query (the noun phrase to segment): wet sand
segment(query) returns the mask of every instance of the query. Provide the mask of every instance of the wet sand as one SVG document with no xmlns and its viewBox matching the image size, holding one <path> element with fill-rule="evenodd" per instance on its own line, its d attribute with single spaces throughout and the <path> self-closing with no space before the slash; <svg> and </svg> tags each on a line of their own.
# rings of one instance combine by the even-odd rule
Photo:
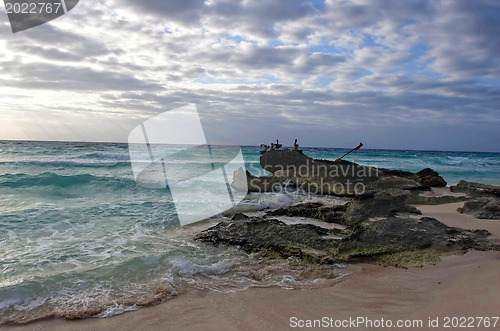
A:
<svg viewBox="0 0 500 331">
<path fill-rule="evenodd" d="M 437 265 L 406 269 L 360 264 L 354 266 L 353 273 L 343 281 L 331 287 L 305 290 L 284 290 L 280 288 L 262 288 L 227 294 L 205 291 L 192 290 L 165 303 L 106 319 L 92 318 L 74 321 L 60 320 L 48 320 L 21 326 L 0 328 L 7 330 L 197 330 L 291 330 L 291 318 L 296 317 L 297 321 L 330 318 L 341 320 L 360 317 L 365 317 L 372 320 L 389 319 L 395 323 L 400 319 L 421 320 L 423 326 L 420 330 L 443 330 L 444 317 L 485 317 L 500 316 L 500 252 L 484 252 L 472 251 L 464 255 L 444 257 Z M 500 221 L 479 220 L 469 215 L 461 215 L 456 210 L 464 202 L 433 206 L 417 206 L 425 216 L 434 217 L 448 225 L 471 229 L 486 229 L 500 240 Z M 428 327 L 429 317 L 434 321 L 438 318 L 439 328 Z M 375 329 L 360 324 L 358 328 L 340 328 L 358 330 Z M 492 329 L 483 327 L 474 328 L 478 330 Z M 495 329 L 500 329 L 499 320 Z"/>
</svg>

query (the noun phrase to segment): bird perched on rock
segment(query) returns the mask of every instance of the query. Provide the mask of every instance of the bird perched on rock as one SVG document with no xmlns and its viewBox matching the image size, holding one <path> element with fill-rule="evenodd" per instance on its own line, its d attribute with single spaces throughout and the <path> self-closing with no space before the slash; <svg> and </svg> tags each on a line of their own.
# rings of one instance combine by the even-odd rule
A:
<svg viewBox="0 0 500 331">
<path fill-rule="evenodd" d="M 278 149 L 282 147 L 282 144 L 279 144 L 278 138 L 276 141 L 277 141 L 275 145 L 275 148 Z"/>
<path fill-rule="evenodd" d="M 299 146 L 297 142 L 298 139 L 295 139 L 294 143 L 293 147 L 294 145 L 294 150 L 297 150 Z"/>
</svg>

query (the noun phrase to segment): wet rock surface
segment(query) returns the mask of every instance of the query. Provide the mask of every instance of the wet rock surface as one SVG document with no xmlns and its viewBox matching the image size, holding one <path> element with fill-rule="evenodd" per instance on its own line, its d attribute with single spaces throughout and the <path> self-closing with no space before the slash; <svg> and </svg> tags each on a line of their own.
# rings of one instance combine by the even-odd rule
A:
<svg viewBox="0 0 500 331">
<path fill-rule="evenodd" d="M 361 222 L 373 217 L 387 217 L 396 215 L 398 213 L 407 213 L 422 214 L 419 210 L 414 207 L 407 204 L 407 200 L 410 195 L 408 191 L 396 189 L 388 189 L 369 195 L 365 195 L 353 199 L 342 205 L 328 207 L 318 203 L 312 203 L 300 204 L 287 207 L 268 212 L 268 216 L 287 216 L 315 218 L 322 221 L 332 223 L 336 223 L 348 226 L 355 227 Z"/>
<path fill-rule="evenodd" d="M 267 192 L 288 190 L 301 190 L 305 192 L 350 197 L 344 205 L 326 206 L 320 203 L 305 203 L 269 211 L 262 217 L 250 217 L 240 213 L 198 234 L 195 239 L 211 244 L 237 246 L 248 253 L 257 253 L 270 258 L 292 258 L 309 263 L 326 265 L 340 261 L 361 261 L 405 267 L 416 266 L 437 261 L 441 255 L 463 253 L 471 249 L 482 250 L 500 250 L 500 242 L 488 238 L 490 234 L 485 230 L 467 230 L 447 226 L 435 219 L 426 217 L 418 218 L 408 216 L 422 214 L 419 210 L 409 204 L 436 204 L 466 201 L 459 212 L 472 214 L 479 218 L 500 218 L 500 187 L 462 181 L 451 188 L 452 192 L 464 193 L 468 196 L 424 196 L 420 193 L 447 185 L 437 172 L 427 168 L 415 173 L 405 171 L 368 167 L 346 161 L 313 160 L 299 151 L 272 151 L 263 153 L 260 161 L 263 168 L 271 172 L 268 176 L 256 177 L 241 168 L 234 173 L 232 187 L 246 189 L 251 192 Z M 315 219 L 322 222 L 342 224 L 342 228 L 328 228 L 310 224 L 287 224 L 275 218 L 283 216 Z"/>
<path fill-rule="evenodd" d="M 500 250 L 500 244 L 487 238 L 490 234 L 485 230 L 465 230 L 447 226 L 432 218 L 388 218 L 377 221 L 368 221 L 355 228 L 351 227 L 344 229 L 327 229 L 309 224 L 298 224 L 288 225 L 269 216 L 271 218 L 258 218 L 252 217 L 236 221 L 224 221 L 198 234 L 194 239 L 215 245 L 228 245 L 237 246 L 248 253 L 257 253 L 270 258 L 293 258 L 309 263 L 328 264 L 349 261 L 375 262 L 384 265 L 405 266 L 417 266 L 429 262 L 436 262 L 441 254 L 464 253 L 470 249 L 485 250 Z"/>
<path fill-rule="evenodd" d="M 260 165 L 272 174 L 266 176 L 258 177 L 246 172 L 241 168 L 233 174 L 232 187 L 237 190 L 247 190 L 251 192 L 271 192 L 281 190 L 288 187 L 301 190 L 315 194 L 327 194 L 341 196 L 356 196 L 373 193 L 383 189 L 397 188 L 401 189 L 423 191 L 436 186 L 446 186 L 444 179 L 436 172 L 431 169 L 423 169 L 417 173 L 364 166 L 356 163 L 343 160 L 330 161 L 313 159 L 296 150 L 283 151 L 279 150 L 264 152 L 260 159 Z"/>
<path fill-rule="evenodd" d="M 335 238 L 344 232 L 341 230 L 330 230 L 309 224 L 302 224 L 286 225 L 285 223 L 275 219 L 253 218 L 239 221 L 224 221 L 211 228 L 204 231 L 197 235 L 195 239 L 214 244 L 234 245 L 238 246 L 245 251 L 251 253 L 258 253 L 265 257 L 278 258 L 285 258 L 294 257 L 308 262 L 321 263 L 333 263 L 332 254 L 336 247 L 336 240 L 329 237 L 333 235 Z"/>
<path fill-rule="evenodd" d="M 459 212 L 469 214 L 481 219 L 485 219 L 500 220 L 500 187 L 491 185 L 469 182 L 462 180 L 456 185 L 450 187 L 451 192 L 466 193 L 471 197 L 465 202 L 463 207 L 458 209 Z"/>
</svg>

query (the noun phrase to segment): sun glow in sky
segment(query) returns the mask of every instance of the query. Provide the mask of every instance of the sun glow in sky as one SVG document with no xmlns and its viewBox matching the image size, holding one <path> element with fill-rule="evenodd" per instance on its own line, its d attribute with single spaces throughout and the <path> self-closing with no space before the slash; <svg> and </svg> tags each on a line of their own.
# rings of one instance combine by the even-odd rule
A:
<svg viewBox="0 0 500 331">
<path fill-rule="evenodd" d="M 500 2 L 494 0 L 420 1 L 317 0 L 311 1 L 283 0 L 264 1 L 194 0 L 83 0 L 69 13 L 49 23 L 15 34 L 11 32 L 5 8 L 0 5 L 0 139 L 111 141 L 126 141 L 129 132 L 142 121 L 168 110 L 190 103 L 196 103 L 208 138 L 230 140 L 240 144 L 257 145 L 278 139 L 290 146 L 297 137 L 301 146 L 351 147 L 363 141 L 368 148 L 500 151 Z"/>
</svg>

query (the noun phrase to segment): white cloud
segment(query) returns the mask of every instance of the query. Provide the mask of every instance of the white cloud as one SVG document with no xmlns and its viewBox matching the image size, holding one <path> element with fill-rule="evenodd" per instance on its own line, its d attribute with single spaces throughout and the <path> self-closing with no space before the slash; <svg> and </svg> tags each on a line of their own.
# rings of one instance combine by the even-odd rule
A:
<svg viewBox="0 0 500 331">
<path fill-rule="evenodd" d="M 500 24 L 500 5 L 494 1 L 475 1 L 473 7 L 468 1 L 325 1 L 324 5 L 301 0 L 257 1 L 199 0 L 165 1 L 159 0 L 135 1 L 100 0 L 81 2 L 68 14 L 50 23 L 13 35 L 7 24 L 0 24 L 0 111 L 0 138 L 104 140 L 125 140 L 129 129 L 148 116 L 191 102 L 197 103 L 208 131 L 213 135 L 232 135 L 241 144 L 260 144 L 277 136 L 291 140 L 295 137 L 303 137 L 303 142 L 310 145 L 347 146 L 362 136 L 372 140 L 367 146 L 383 148 L 496 149 L 500 146 L 484 147 L 485 137 L 498 141 L 500 90 Z M 440 124 L 442 137 L 437 139 L 434 131 Z M 463 134 L 471 135 L 464 148 Z M 58 129 L 43 130 L 47 126 Z"/>
</svg>

